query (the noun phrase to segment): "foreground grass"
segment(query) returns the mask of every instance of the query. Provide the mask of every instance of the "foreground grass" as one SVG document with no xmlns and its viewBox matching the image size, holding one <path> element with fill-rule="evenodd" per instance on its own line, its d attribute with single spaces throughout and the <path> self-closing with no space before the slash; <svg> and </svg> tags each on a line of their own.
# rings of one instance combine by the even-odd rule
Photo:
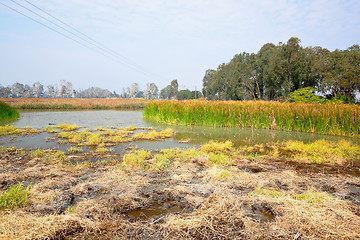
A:
<svg viewBox="0 0 360 240">
<path fill-rule="evenodd" d="M 0 121 L 5 121 L 14 120 L 20 117 L 19 112 L 13 107 L 1 101 L 0 102 Z"/>
<path fill-rule="evenodd" d="M 248 127 L 294 131 L 307 132 L 311 133 L 337 135 L 354 136 L 360 136 L 360 106 L 355 105 L 319 104 L 306 104 L 286 103 L 262 101 L 203 101 L 199 100 L 179 101 L 162 100 L 149 103 L 144 110 L 144 117 L 150 119 L 162 122 L 186 125 L 197 125 L 221 127 Z"/>
<path fill-rule="evenodd" d="M 89 99 L 67 98 L 18 98 L 14 99 L 6 98 L 1 98 L 0 101 L 5 102 L 14 107 L 18 109 L 27 110 L 37 109 L 38 110 L 44 109 L 45 110 L 77 110 L 82 109 L 105 110 L 109 109 L 128 110 L 137 110 L 142 109 L 148 104 L 149 100 L 141 99 L 120 99 L 116 98 L 112 99 Z"/>
<path fill-rule="evenodd" d="M 20 188 L 20 182 L 34 180 L 30 188 L 25 191 L 23 187 L 15 192 L 27 192 L 27 204 L 11 207 L 0 212 L 0 238 L 9 239 L 205 239 L 354 239 L 360 238 L 360 202 L 358 176 L 353 175 L 358 168 L 350 165 L 359 163 L 359 147 L 348 142 L 337 143 L 339 147 L 325 141 L 308 144 L 293 142 L 237 148 L 230 142 L 220 142 L 212 141 L 197 148 L 187 149 L 163 149 L 159 151 L 132 150 L 121 156 L 108 154 L 102 161 L 91 163 L 70 164 L 74 149 L 66 153 L 55 150 L 40 150 L 28 151 L 12 148 L 0 148 L 0 164 L 6 171 L 0 172 L 0 186 L 1 196 L 6 196 L 13 186 Z M 156 206 L 161 206 L 161 211 L 153 214 L 148 214 Z M 335 160 L 324 161 L 322 155 L 333 156 Z M 133 211 L 145 211 L 137 217 L 132 216 Z M 97 129 L 105 133 L 108 129 Z M 83 154 L 84 160 L 87 154 Z"/>
<path fill-rule="evenodd" d="M 11 209 L 26 206 L 28 202 L 28 199 L 29 187 L 24 187 L 20 182 L 19 184 L 12 186 L 0 195 L 0 210 L 3 209 Z"/>
</svg>

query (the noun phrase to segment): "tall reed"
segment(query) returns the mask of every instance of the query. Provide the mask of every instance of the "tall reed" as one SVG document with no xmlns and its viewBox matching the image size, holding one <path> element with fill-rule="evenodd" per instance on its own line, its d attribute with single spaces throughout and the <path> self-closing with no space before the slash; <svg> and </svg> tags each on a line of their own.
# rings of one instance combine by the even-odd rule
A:
<svg viewBox="0 0 360 240">
<path fill-rule="evenodd" d="M 216 101 L 194 100 L 182 101 L 160 100 L 149 103 L 146 107 L 143 114 L 144 118 L 151 119 L 161 122 L 173 123 L 184 125 L 198 125 L 220 127 L 247 127 L 295 131 L 323 134 L 350 136 L 360 136 L 360 106 L 352 105 L 322 104 L 312 104 L 286 103 L 263 101 Z"/>
<path fill-rule="evenodd" d="M 0 101 L 0 121 L 13 120 L 19 118 L 19 112 L 13 107 L 5 103 Z"/>
</svg>

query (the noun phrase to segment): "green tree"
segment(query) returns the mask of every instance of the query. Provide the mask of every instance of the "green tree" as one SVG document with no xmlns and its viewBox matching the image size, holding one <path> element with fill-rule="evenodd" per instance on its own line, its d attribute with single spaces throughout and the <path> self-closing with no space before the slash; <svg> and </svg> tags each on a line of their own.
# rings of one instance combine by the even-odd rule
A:
<svg viewBox="0 0 360 240">
<path fill-rule="evenodd" d="M 344 95 L 347 99 L 351 99 L 352 102 L 354 102 L 356 93 L 360 88 L 360 54 L 359 45 L 354 45 L 343 51 L 339 50 L 331 51 L 328 67 L 322 89 L 325 92 L 331 92 L 331 96 L 335 97 L 339 95 Z"/>
<path fill-rule="evenodd" d="M 171 81 L 170 85 L 167 86 L 160 91 L 160 98 L 165 99 L 177 98 L 178 90 L 178 83 L 176 79 Z"/>
</svg>

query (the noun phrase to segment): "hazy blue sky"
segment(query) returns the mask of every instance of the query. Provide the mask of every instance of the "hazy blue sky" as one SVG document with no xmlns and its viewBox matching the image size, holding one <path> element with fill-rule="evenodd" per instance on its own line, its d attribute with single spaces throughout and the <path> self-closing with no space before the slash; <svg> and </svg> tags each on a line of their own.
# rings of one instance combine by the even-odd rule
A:
<svg viewBox="0 0 360 240">
<path fill-rule="evenodd" d="M 219 64 L 229 61 L 236 54 L 242 52 L 256 53 L 266 43 L 286 42 L 292 36 L 300 37 L 302 46 L 322 46 L 330 50 L 345 49 L 354 44 L 360 44 L 360 0 L 354 0 L 257 0 L 144 0 L 27 0 L 55 16 L 135 63 L 154 73 L 144 74 L 139 67 L 129 67 L 82 46 L 5 7 L 0 4 L 0 84 L 6 86 L 17 82 L 32 84 L 37 81 L 45 85 L 56 84 L 62 79 L 72 82 L 75 89 L 97 86 L 120 92 L 134 82 L 138 82 L 143 90 L 146 83 L 155 82 L 159 88 L 165 87 L 173 79 L 178 79 L 179 84 L 191 89 L 201 89 L 203 76 L 207 69 L 216 69 Z M 71 35 L 22 8 L 10 0 L 0 1 L 70 36 Z M 14 0 L 36 12 L 41 13 L 24 0 Z"/>
</svg>

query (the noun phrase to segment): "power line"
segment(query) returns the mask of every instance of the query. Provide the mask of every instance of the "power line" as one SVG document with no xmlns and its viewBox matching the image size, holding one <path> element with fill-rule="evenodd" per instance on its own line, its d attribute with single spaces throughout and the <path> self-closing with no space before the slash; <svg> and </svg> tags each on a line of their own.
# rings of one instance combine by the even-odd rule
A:
<svg viewBox="0 0 360 240">
<path fill-rule="evenodd" d="M 126 57 L 107 47 L 103 44 L 97 41 L 86 34 L 78 30 L 70 25 L 66 23 L 60 19 L 54 16 L 48 12 L 39 7 L 27 0 L 23 0 L 37 9 L 49 16 L 58 21 L 69 28 L 80 34 L 86 38 L 97 44 L 101 46 L 105 49 L 109 51 L 117 56 L 130 63 L 137 66 L 137 67 L 141 68 L 146 71 L 148 71 L 147 69 L 140 65 L 132 61 Z M 156 75 L 158 74 L 152 73 Z"/>
<path fill-rule="evenodd" d="M 43 19 L 51 23 L 67 32 L 74 36 L 79 38 L 89 44 L 99 49 L 116 58 L 120 58 L 117 55 L 103 47 L 99 46 L 99 45 L 92 42 L 83 37 L 79 36 L 79 35 L 72 32 L 68 30 L 62 26 L 44 17 L 30 9 L 23 5 L 13 0 L 10 0 L 19 6 L 34 14 Z M 120 61 L 125 65 L 136 70 L 136 71 L 140 71 L 144 74 L 149 74 L 147 71 L 137 66 L 122 59 Z M 35 8 L 35 5 L 34 4 L 30 4 L 33 5 Z M 31 2 L 27 1 L 25 1 L 29 3 Z M 78 32 L 80 31 L 75 31 Z"/>
<path fill-rule="evenodd" d="M 10 0 L 19 6 L 34 14 L 43 19 L 51 23 L 69 33 L 76 37 L 77 37 L 89 44 L 90 44 L 95 47 L 100 49 L 100 51 L 92 48 L 88 46 L 86 47 L 88 48 L 102 54 L 102 55 L 120 63 L 134 69 L 136 71 L 140 72 L 144 74 L 149 74 L 143 70 L 140 69 L 140 70 L 128 63 L 121 61 L 119 61 L 115 55 L 99 47 L 95 44 L 91 42 L 90 42 L 82 37 L 77 35 L 70 31 L 69 31 L 63 27 L 56 23 L 42 16 L 28 8 L 19 3 L 15 2 L 16 1 Z M 80 42 L 76 40 L 71 37 L 67 36 L 68 39 L 74 40 L 78 43 Z M 53 28 L 49 27 L 46 25 L 46 26 L 52 30 L 54 30 Z M 104 52 L 99 52 L 102 51 L 106 52 L 106 54 L 102 53 Z M 42 23 L 40 24 L 44 26 L 45 24 Z M 59 33 L 56 29 L 55 31 L 58 33 Z M 36 20 L 35 20 L 38 23 L 40 22 Z M 61 33 L 61 35 L 63 35 L 64 36 L 65 35 Z M 112 56 L 107 56 L 109 55 L 114 55 Z M 84 46 L 83 44 L 80 45 Z M 32 18 L 30 17 L 33 20 Z"/>
<path fill-rule="evenodd" d="M 138 64 L 108 48 L 103 44 L 93 39 L 87 35 L 78 30 L 77 30 L 49 13 L 48 13 L 30 2 L 26 0 L 25 1 L 34 7 L 55 19 L 63 24 L 68 27 L 84 36 L 84 37 L 79 36 L 79 35 L 68 30 L 62 26 L 47 18 L 37 13 L 23 5 L 13 0 L 10 0 L 19 6 L 34 14 L 43 19 L 51 23 L 74 36 L 80 39 L 88 44 L 90 44 L 99 49 L 95 49 L 67 35 L 47 25 L 8 5 L 0 2 L 0 4 L 37 23 L 75 42 L 82 46 L 87 48 L 115 61 L 128 67 L 132 68 L 132 69 L 145 75 L 151 75 L 165 79 L 161 76 L 150 71 Z M 86 37 L 87 39 L 83 38 Z"/>
</svg>

